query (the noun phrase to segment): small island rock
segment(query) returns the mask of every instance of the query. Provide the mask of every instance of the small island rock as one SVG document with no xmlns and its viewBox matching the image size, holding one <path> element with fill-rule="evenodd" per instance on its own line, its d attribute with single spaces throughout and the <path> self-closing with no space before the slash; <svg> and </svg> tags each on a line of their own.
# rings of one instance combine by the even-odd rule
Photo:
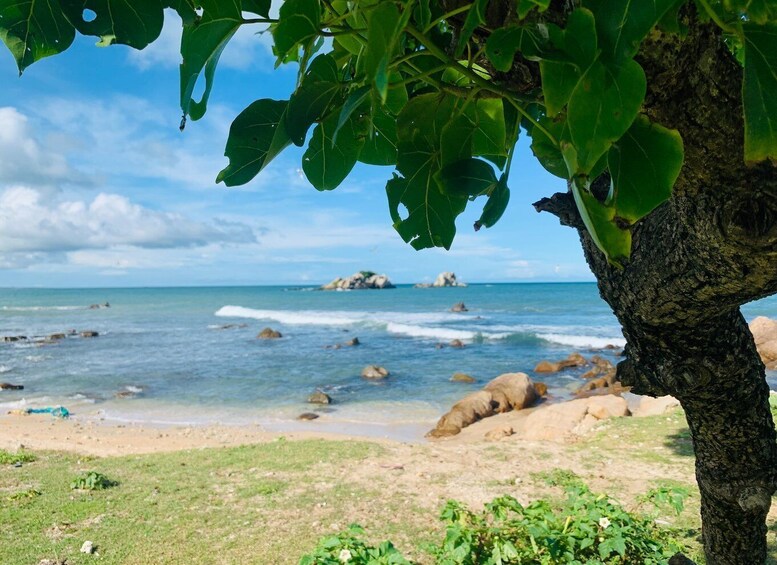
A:
<svg viewBox="0 0 777 565">
<path fill-rule="evenodd" d="M 441 272 L 432 284 L 433 287 L 466 287 L 467 285 L 458 281 L 455 273 L 451 272 Z"/>
<path fill-rule="evenodd" d="M 451 307 L 450 311 L 453 312 L 466 312 L 469 310 L 463 302 L 458 302 Z"/>
<path fill-rule="evenodd" d="M 395 288 L 388 278 L 385 274 L 379 274 L 369 271 L 360 271 L 349 277 L 343 278 L 339 277 L 327 284 L 321 287 L 322 290 L 346 290 L 369 289 L 388 289 Z"/>
<path fill-rule="evenodd" d="M 278 331 L 268 327 L 266 327 L 257 335 L 257 339 L 278 339 L 282 337 L 282 334 Z"/>
</svg>

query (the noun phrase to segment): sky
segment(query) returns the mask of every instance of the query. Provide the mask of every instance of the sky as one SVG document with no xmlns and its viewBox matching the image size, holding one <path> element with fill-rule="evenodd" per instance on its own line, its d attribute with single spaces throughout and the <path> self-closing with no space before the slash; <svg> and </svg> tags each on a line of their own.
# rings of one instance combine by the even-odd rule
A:
<svg viewBox="0 0 777 565">
<path fill-rule="evenodd" d="M 178 79 L 180 20 L 169 11 L 161 38 L 141 52 L 121 46 L 97 48 L 93 37 L 79 37 L 66 53 L 37 62 L 19 78 L 15 62 L 4 46 L 0 46 L 0 287 L 106 287 L 295 284 L 321 284 L 362 269 L 386 273 L 394 283 L 429 282 L 441 271 L 453 271 L 465 282 L 593 281 L 583 257 L 575 230 L 560 226 L 555 216 L 535 213 L 531 202 L 565 189 L 564 182 L 544 172 L 522 139 L 510 173 L 511 202 L 497 226 L 475 232 L 472 227 L 485 202 L 482 198 L 471 203 L 457 221 L 457 236 L 450 251 L 439 249 L 415 251 L 392 228 L 384 186 L 393 168 L 358 165 L 340 188 L 323 194 L 312 188 L 301 174 L 301 149 L 291 146 L 245 187 L 229 188 L 215 184 L 216 175 L 228 162 L 223 154 L 230 123 L 244 107 L 259 98 L 287 99 L 294 86 L 297 68 L 292 64 L 275 70 L 268 36 L 250 28 L 241 29 L 223 52 L 206 116 L 179 133 L 180 116 Z"/>
</svg>

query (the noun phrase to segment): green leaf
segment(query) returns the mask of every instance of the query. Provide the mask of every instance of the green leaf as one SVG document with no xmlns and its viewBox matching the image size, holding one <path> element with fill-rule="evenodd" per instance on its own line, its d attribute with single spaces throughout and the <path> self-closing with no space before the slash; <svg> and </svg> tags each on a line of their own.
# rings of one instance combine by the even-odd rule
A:
<svg viewBox="0 0 777 565">
<path fill-rule="evenodd" d="M 217 184 L 223 181 L 228 186 L 235 186 L 245 184 L 255 177 L 261 170 L 291 142 L 283 126 L 284 116 L 289 102 L 266 99 L 262 99 L 254 102 L 241 112 L 232 123 L 224 155 L 229 158 L 230 164 L 220 172 L 216 180 Z"/>
<path fill-rule="evenodd" d="M 198 120 L 205 114 L 208 98 L 212 89 L 215 71 L 221 53 L 241 24 L 242 18 L 239 0 L 198 0 L 204 12 L 200 19 L 184 27 L 181 45 L 181 52 L 183 59 L 180 69 L 181 105 L 184 116 L 190 115 L 193 120 Z M 197 102 L 192 99 L 192 94 L 203 68 L 205 72 L 206 86 L 201 100 Z"/>
<path fill-rule="evenodd" d="M 565 179 L 569 177 L 566 163 L 559 147 L 552 142 L 539 128 L 535 126 L 530 133 L 532 140 L 531 147 L 532 151 L 541 164 L 547 171 L 556 176 Z M 557 139 L 561 139 L 564 128 L 566 122 L 552 120 L 546 117 L 538 122 Z"/>
<path fill-rule="evenodd" d="M 279 13 L 279 21 L 272 31 L 277 52 L 281 58 L 307 40 L 311 39 L 318 34 L 321 20 L 321 11 L 319 0 L 285 0 L 281 6 Z"/>
<path fill-rule="evenodd" d="M 592 65 L 578 83 L 569 100 L 567 120 L 571 142 L 577 154 L 577 164 L 575 169 L 569 171 L 571 176 L 590 173 L 596 163 L 609 148 L 612 143 L 617 140 L 628 130 L 638 113 L 646 92 L 646 79 L 643 69 L 633 60 L 627 60 L 620 68 L 611 68 L 599 61 Z"/>
<path fill-rule="evenodd" d="M 485 156 L 501 160 L 507 156 L 506 130 L 503 103 L 500 99 L 480 99 L 468 105 L 443 128 L 441 138 L 441 162 L 443 166 L 472 155 Z"/>
<path fill-rule="evenodd" d="M 242 0 L 242 10 L 245 11 L 260 15 L 265 18 L 269 18 L 269 14 L 271 6 L 271 0 Z"/>
<path fill-rule="evenodd" d="M 440 154 L 440 141 L 442 129 L 456 110 L 457 99 L 435 93 L 417 96 L 410 101 L 397 118 L 397 129 L 399 140 L 397 170 L 402 176 L 395 175 L 386 186 L 390 212 L 396 229 L 403 239 L 417 249 L 439 246 L 449 249 L 455 234 L 455 218 L 466 208 L 467 196 L 455 196 L 443 192 L 436 179 L 437 173 L 441 169 Z M 407 217 L 402 219 L 399 210 L 401 204 L 407 209 Z"/>
<path fill-rule="evenodd" d="M 550 0 L 518 0 L 517 5 L 518 14 L 521 19 L 525 18 L 532 9 L 537 8 L 541 12 L 545 11 L 550 5 Z"/>
<path fill-rule="evenodd" d="M 398 144 L 396 119 L 390 115 L 383 109 L 378 109 L 374 111 L 372 118 L 372 126 L 360 153 L 358 159 L 361 162 L 373 165 L 395 165 L 397 162 L 397 146 Z"/>
<path fill-rule="evenodd" d="M 346 99 L 341 109 L 336 129 L 333 134 L 335 140 L 339 130 L 352 115 L 357 110 L 363 106 L 365 106 L 371 94 L 371 87 L 368 85 L 359 88 L 350 93 Z"/>
<path fill-rule="evenodd" d="M 388 89 L 384 102 L 389 111 L 396 115 L 404 108 L 408 101 L 408 94 L 406 86 L 402 84 L 398 84 L 403 80 L 401 73 L 394 71 L 390 71 L 388 77 L 389 78 Z"/>
<path fill-rule="evenodd" d="M 637 119 L 622 138 L 615 143 L 608 153 L 608 164 L 612 180 L 612 189 L 606 204 L 615 208 L 615 215 L 632 223 L 643 217 L 670 197 L 672 189 L 682 167 L 684 156 L 683 143 L 679 133 L 657 124 L 651 124 L 647 118 L 643 116 Z"/>
<path fill-rule="evenodd" d="M 591 10 L 595 17 L 600 47 L 607 58 L 619 63 L 634 56 L 637 52 L 642 41 L 648 33 L 662 18 L 668 11 L 684 0 L 585 0 L 584 5 Z"/>
<path fill-rule="evenodd" d="M 159 37 L 162 29 L 164 15 L 161 0 L 59 0 L 63 11 L 73 26 L 82 34 L 101 37 L 97 45 L 106 46 L 116 43 L 127 45 L 137 49 L 142 49 Z M 90 21 L 85 21 L 84 16 L 86 10 L 91 10 L 96 16 Z"/>
<path fill-rule="evenodd" d="M 523 26 L 510 26 L 493 30 L 486 43 L 486 55 L 496 69 L 503 72 L 511 70 L 516 53 L 520 52 L 523 57 L 529 60 L 538 60 L 541 56 L 542 52 L 547 49 L 547 42 L 536 25 L 527 25 Z"/>
<path fill-rule="evenodd" d="M 472 158 L 454 162 L 444 167 L 439 173 L 437 178 L 444 192 L 456 195 L 463 195 L 469 197 L 476 197 L 492 189 L 497 182 L 493 167 L 483 160 Z"/>
<path fill-rule="evenodd" d="M 0 37 L 11 52 L 17 64 L 20 74 L 33 63 L 43 58 L 63 52 L 71 45 L 75 36 L 75 31 L 61 10 L 59 2 L 52 0 L 29 0 L 14 2 L 3 2 L 0 6 Z"/>
<path fill-rule="evenodd" d="M 358 129 L 356 120 L 352 118 L 346 121 L 340 130 L 336 142 L 333 139 L 333 134 L 337 126 L 339 115 L 334 112 L 330 117 L 318 124 L 314 130 L 309 146 L 302 159 L 302 168 L 307 178 L 317 190 L 331 190 L 337 187 L 348 175 L 357 161 L 358 156 L 362 146 L 365 142 L 365 137 Z"/>
<path fill-rule="evenodd" d="M 475 29 L 485 22 L 487 6 L 490 0 L 473 0 L 472 5 L 468 12 L 463 25 L 460 30 L 457 44 L 455 52 L 455 57 L 460 58 L 463 53 L 470 38 Z"/>
<path fill-rule="evenodd" d="M 304 144 L 306 134 L 310 126 L 321 118 L 332 104 L 338 100 L 342 102 L 341 96 L 342 86 L 339 81 L 336 62 L 331 55 L 325 54 L 317 57 L 312 61 L 300 85 L 292 95 L 285 116 L 285 125 L 286 131 L 293 143 L 299 146 Z"/>
<path fill-rule="evenodd" d="M 775 23 L 777 20 L 777 4 L 772 0 L 723 0 L 724 8 L 730 12 L 734 12 L 738 15 L 742 14 L 746 15 L 748 21 L 758 24 Z"/>
<path fill-rule="evenodd" d="M 618 227 L 614 221 L 615 215 L 615 210 L 602 204 L 587 189 L 579 187 L 577 182 L 572 182 L 573 195 L 579 211 L 589 234 L 598 248 L 604 252 L 609 262 L 622 268 L 624 263 L 629 259 L 631 247 L 631 234 L 629 230 Z"/>
<path fill-rule="evenodd" d="M 475 231 L 479 231 L 481 227 L 489 228 L 496 224 L 503 214 L 509 202 L 510 196 L 510 192 L 507 183 L 507 173 L 504 173 L 500 178 L 493 191 L 489 196 L 480 218 L 475 222 L 474 227 Z"/>
<path fill-rule="evenodd" d="M 394 2 L 382 2 L 370 12 L 367 35 L 369 39 L 363 56 L 360 60 L 368 82 L 376 84 L 382 100 L 386 99 L 388 83 L 387 70 L 388 63 L 394 53 L 401 30 L 399 26 L 400 20 L 400 14 Z"/>
<path fill-rule="evenodd" d="M 777 159 L 777 98 L 775 94 L 777 90 L 777 24 L 761 25 L 743 23 L 742 28 L 744 33 L 745 51 L 745 65 L 743 85 L 743 99 L 745 122 L 745 161 L 750 163 L 762 161 L 766 159 Z"/>
<path fill-rule="evenodd" d="M 540 69 L 543 93 L 547 114 L 552 117 L 561 112 L 568 102 L 581 77 L 580 71 L 573 64 L 553 61 L 543 61 L 540 62 Z"/>
</svg>

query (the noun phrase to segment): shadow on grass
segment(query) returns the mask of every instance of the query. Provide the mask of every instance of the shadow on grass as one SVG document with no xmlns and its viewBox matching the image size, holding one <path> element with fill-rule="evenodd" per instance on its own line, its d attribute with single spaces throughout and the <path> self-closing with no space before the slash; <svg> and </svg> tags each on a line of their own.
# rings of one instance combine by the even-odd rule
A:
<svg viewBox="0 0 777 565">
<path fill-rule="evenodd" d="M 690 432 L 687 428 L 667 436 L 664 442 L 665 446 L 673 451 L 676 455 L 688 457 L 693 457 L 694 455 L 693 447 Z"/>
</svg>

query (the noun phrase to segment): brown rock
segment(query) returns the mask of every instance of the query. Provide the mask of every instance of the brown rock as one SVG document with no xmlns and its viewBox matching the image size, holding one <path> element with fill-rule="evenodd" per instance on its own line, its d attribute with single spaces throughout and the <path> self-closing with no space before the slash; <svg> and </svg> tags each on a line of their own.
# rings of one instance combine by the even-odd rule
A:
<svg viewBox="0 0 777 565">
<path fill-rule="evenodd" d="M 500 413 L 512 410 L 519 410 L 530 406 L 536 401 L 538 397 L 532 381 L 525 373 L 508 373 L 499 376 L 488 383 L 483 390 L 490 392 L 492 396 L 492 404 L 494 407 L 494 411 Z"/>
<path fill-rule="evenodd" d="M 559 369 L 574 367 L 580 367 L 586 365 L 587 363 L 586 359 L 579 353 L 574 352 L 570 354 L 567 358 L 559 362 Z"/>
<path fill-rule="evenodd" d="M 27 336 L 4 336 L 3 339 L 4 342 L 11 342 L 22 341 L 27 339 Z"/>
<path fill-rule="evenodd" d="M 459 339 L 453 339 L 449 344 L 451 347 L 456 348 L 461 348 L 465 347 L 465 344 Z"/>
<path fill-rule="evenodd" d="M 647 396 L 642 396 L 638 405 L 633 414 L 636 417 L 641 417 L 661 415 L 675 408 L 680 406 L 680 402 L 675 398 L 671 396 L 664 396 L 655 398 Z"/>
<path fill-rule="evenodd" d="M 297 419 L 302 420 L 314 420 L 320 417 L 318 416 L 320 415 L 310 412 L 300 414 L 297 418 Z"/>
<path fill-rule="evenodd" d="M 757 349 L 762 361 L 768 370 L 777 370 L 777 320 L 773 320 L 763 316 L 759 316 L 752 321 L 749 326 L 754 338 Z"/>
<path fill-rule="evenodd" d="M 354 337 L 354 338 L 348 341 L 343 345 L 347 346 L 357 346 L 361 344 L 359 339 L 358 337 Z"/>
<path fill-rule="evenodd" d="M 469 310 L 463 302 L 458 302 L 451 307 L 450 311 L 453 312 L 466 312 Z"/>
<path fill-rule="evenodd" d="M 546 397 L 548 388 L 546 384 L 542 382 L 534 382 L 534 387 L 536 392 L 539 397 Z"/>
<path fill-rule="evenodd" d="M 539 373 L 554 373 L 560 371 L 560 364 L 544 360 L 538 363 L 534 368 L 534 372 Z"/>
<path fill-rule="evenodd" d="M 9 383 L 0 383 L 0 390 L 23 390 L 25 386 L 21 385 L 17 385 Z"/>
<path fill-rule="evenodd" d="M 534 411 L 526 418 L 524 438 L 532 440 L 559 440 L 570 436 L 581 435 L 587 432 L 598 422 L 605 419 L 616 417 L 626 416 L 630 414 L 626 400 L 620 397 L 609 395 L 578 399 L 566 402 L 545 406 Z"/>
<path fill-rule="evenodd" d="M 62 333 L 56 333 L 48 336 L 47 339 L 52 341 L 57 340 L 65 339 L 66 338 L 66 334 Z"/>
<path fill-rule="evenodd" d="M 257 339 L 278 339 L 282 337 L 281 333 L 268 327 L 266 327 L 257 335 Z"/>
<path fill-rule="evenodd" d="M 458 434 L 462 428 L 467 426 L 483 418 L 493 415 L 492 395 L 489 391 L 482 390 L 468 395 L 454 405 L 449 412 L 442 416 L 434 430 L 430 431 L 427 435 L 429 437 L 444 437 Z"/>
<path fill-rule="evenodd" d="M 332 403 L 332 400 L 330 396 L 326 394 L 321 391 L 316 391 L 308 397 L 307 402 L 315 404 L 325 404 L 327 405 Z"/>
<path fill-rule="evenodd" d="M 495 428 L 488 431 L 484 436 L 486 440 L 491 441 L 499 441 L 505 437 L 509 437 L 515 433 L 512 427 L 508 425 Z"/>
<path fill-rule="evenodd" d="M 463 373 L 454 373 L 450 380 L 451 382 L 455 382 L 472 383 L 476 382 L 476 379 L 467 374 Z"/>
<path fill-rule="evenodd" d="M 134 398 L 138 395 L 135 391 L 125 390 L 115 392 L 114 397 L 118 399 L 129 399 Z"/>
<path fill-rule="evenodd" d="M 361 377 L 368 379 L 381 379 L 386 378 L 390 374 L 388 370 L 383 367 L 375 365 L 370 365 L 361 370 Z"/>
<path fill-rule="evenodd" d="M 91 338 L 98 337 L 99 333 L 96 331 L 92 331 L 88 330 L 90 331 L 84 331 L 80 332 L 80 336 L 84 338 Z"/>
</svg>

